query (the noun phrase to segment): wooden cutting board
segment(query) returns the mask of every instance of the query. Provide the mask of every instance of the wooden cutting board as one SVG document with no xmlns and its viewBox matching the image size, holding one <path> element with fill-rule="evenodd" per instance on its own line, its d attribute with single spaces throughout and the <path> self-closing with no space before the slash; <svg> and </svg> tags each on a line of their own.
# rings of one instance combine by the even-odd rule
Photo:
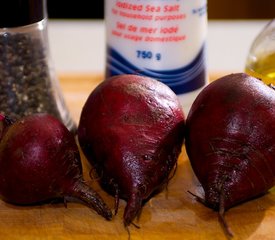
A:
<svg viewBox="0 0 275 240">
<path fill-rule="evenodd" d="M 190 191 L 198 195 L 204 194 L 197 180 L 193 173 L 183 146 L 183 151 L 179 158 L 178 168 L 175 176 L 170 182 L 167 190 L 152 198 L 144 207 L 138 222 L 139 229 L 130 225 L 131 240 L 137 240 L 146 239 L 150 240 L 161 239 L 173 240 L 177 239 L 192 240 L 208 239 L 206 240 L 226 239 L 217 218 L 217 213 L 199 203 L 187 192 Z M 94 240 L 105 239 L 124 240 L 128 239 L 128 234 L 123 225 L 122 219 L 125 202 L 121 201 L 118 213 L 111 221 L 107 221 L 90 209 L 79 203 L 68 203 L 66 208 L 63 203 L 51 203 L 43 205 L 23 207 L 11 205 L 0 201 L 0 239 L 54 239 L 58 240 L 73 239 L 79 240 L 84 239 Z M 275 191 L 271 191 L 267 195 L 231 209 L 226 213 L 226 219 L 235 235 L 234 239 L 270 240 L 275 238 Z M 73 75 L 61 74 L 59 78 L 66 102 L 74 120 L 78 123 L 81 110 L 84 103 L 92 89 L 103 79 L 101 74 L 82 75 L 78 74 Z M 82 154 L 84 177 L 102 196 L 109 206 L 113 207 L 114 199 L 101 190 L 96 181 L 90 179 L 88 173 L 90 166 Z M 220 74 L 210 76 L 215 80 Z"/>
</svg>

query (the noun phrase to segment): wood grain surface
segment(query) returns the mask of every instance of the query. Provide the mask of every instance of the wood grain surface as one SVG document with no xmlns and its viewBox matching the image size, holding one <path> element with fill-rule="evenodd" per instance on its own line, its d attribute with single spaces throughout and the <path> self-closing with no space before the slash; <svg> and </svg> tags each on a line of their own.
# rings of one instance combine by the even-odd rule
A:
<svg viewBox="0 0 275 240">
<path fill-rule="evenodd" d="M 226 239 L 217 218 L 217 213 L 197 202 L 187 191 L 203 196 L 203 192 L 196 178 L 193 173 L 183 146 L 183 151 L 179 158 L 178 167 L 175 177 L 170 182 L 167 190 L 153 197 L 143 208 L 139 221 L 135 222 L 141 227 L 139 229 L 134 226 L 129 227 L 131 239 L 136 240 L 146 239 L 150 240 L 161 239 L 172 240 L 176 239 L 185 240 L 221 240 Z M 80 203 L 69 202 L 66 209 L 63 203 L 52 203 L 41 205 L 24 207 L 11 205 L 0 201 L 0 239 L 54 239 L 58 240 L 73 239 L 79 240 L 83 239 L 96 240 L 101 239 L 128 240 L 128 234 L 123 225 L 122 219 L 125 202 L 121 200 L 118 213 L 111 221 L 107 221 L 90 209 Z M 234 239 L 267 240 L 275 239 L 275 192 L 271 191 L 263 197 L 248 202 L 231 209 L 226 214 L 226 219 L 235 235 Z M 72 75 L 60 74 L 59 78 L 66 102 L 75 121 L 78 122 L 82 107 L 89 94 L 99 82 L 103 80 L 102 75 L 98 74 L 84 75 L 76 74 Z M 114 204 L 114 199 L 101 190 L 96 181 L 89 178 L 89 173 L 90 166 L 83 155 L 82 156 L 85 180 L 97 190 L 112 209 Z M 212 79 L 218 78 L 219 74 L 211 76 Z"/>
</svg>

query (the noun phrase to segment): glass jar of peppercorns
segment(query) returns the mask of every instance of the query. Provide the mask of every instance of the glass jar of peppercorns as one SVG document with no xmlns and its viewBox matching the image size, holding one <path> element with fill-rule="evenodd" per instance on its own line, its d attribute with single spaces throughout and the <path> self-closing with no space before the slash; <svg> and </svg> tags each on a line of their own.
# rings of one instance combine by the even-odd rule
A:
<svg viewBox="0 0 275 240">
<path fill-rule="evenodd" d="M 35 113 L 47 112 L 53 115 L 63 122 L 69 130 L 75 130 L 75 125 L 71 117 L 64 101 L 57 77 L 51 62 L 48 41 L 46 0 L 10 0 L 0 2 L 3 10 L 0 14 L 0 112 L 16 120 L 21 117 Z"/>
</svg>

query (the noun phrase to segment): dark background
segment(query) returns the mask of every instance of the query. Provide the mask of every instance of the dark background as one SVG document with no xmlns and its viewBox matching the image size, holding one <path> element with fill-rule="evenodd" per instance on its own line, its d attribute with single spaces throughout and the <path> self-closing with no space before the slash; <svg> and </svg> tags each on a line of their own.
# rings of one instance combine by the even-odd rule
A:
<svg viewBox="0 0 275 240">
<path fill-rule="evenodd" d="M 49 18 L 58 18 L 86 19 L 99 19 L 103 18 L 104 12 L 104 0 L 51 0 L 47 0 L 48 14 Z"/>
<path fill-rule="evenodd" d="M 208 0 L 208 15 L 209 19 L 262 19 L 275 18 L 275 0 Z M 58 19 L 62 18 L 69 19 L 102 19 L 104 15 L 104 0 L 91 0 L 93 1 L 85 0 L 48 0 L 48 12 L 49 18 L 54 18 Z"/>
</svg>

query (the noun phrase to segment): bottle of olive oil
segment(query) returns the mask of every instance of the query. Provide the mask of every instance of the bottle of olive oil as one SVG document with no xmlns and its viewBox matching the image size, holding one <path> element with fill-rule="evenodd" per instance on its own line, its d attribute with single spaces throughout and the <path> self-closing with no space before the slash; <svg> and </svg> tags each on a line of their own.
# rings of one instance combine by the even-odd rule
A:
<svg viewBox="0 0 275 240">
<path fill-rule="evenodd" d="M 267 84 L 271 84 L 275 85 L 275 52 L 266 56 L 260 57 L 254 62 L 252 61 L 247 63 L 246 68 L 245 70 L 248 74 L 261 79 Z"/>
<path fill-rule="evenodd" d="M 268 23 L 254 41 L 250 49 L 246 63 L 245 71 L 250 75 L 261 79 L 267 84 L 271 84 L 275 85 L 275 19 L 274 19 Z"/>
</svg>

